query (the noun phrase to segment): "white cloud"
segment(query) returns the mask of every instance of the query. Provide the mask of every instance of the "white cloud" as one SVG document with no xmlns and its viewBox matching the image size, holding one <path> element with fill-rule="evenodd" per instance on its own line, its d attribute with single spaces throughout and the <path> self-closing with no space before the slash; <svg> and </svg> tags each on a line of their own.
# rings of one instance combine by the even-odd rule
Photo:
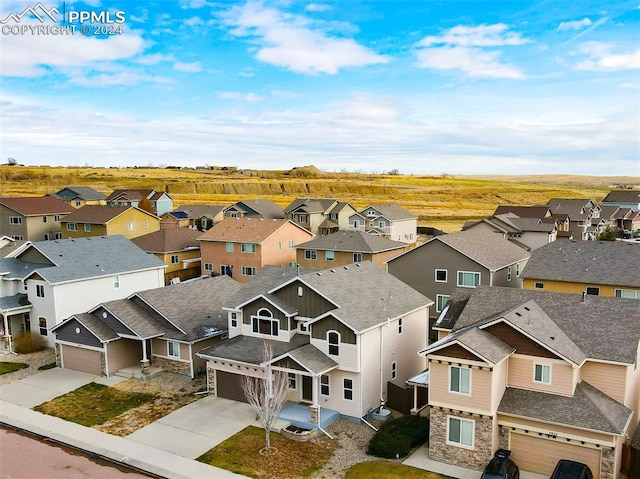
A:
<svg viewBox="0 0 640 479">
<path fill-rule="evenodd" d="M 575 65 L 576 68 L 581 70 L 610 71 L 636 70 L 640 69 L 640 48 L 622 53 L 615 53 L 612 51 L 616 46 L 612 44 L 599 42 L 587 42 L 581 45 L 577 54 L 586 57 Z"/>
<path fill-rule="evenodd" d="M 196 26 L 203 25 L 204 21 L 199 17 L 198 16 L 194 16 L 184 21 L 184 25 L 191 26 Z"/>
<path fill-rule="evenodd" d="M 322 12 L 332 10 L 333 8 L 331 5 L 314 3 L 310 3 L 305 6 L 305 10 L 311 12 Z"/>
<path fill-rule="evenodd" d="M 586 17 L 581 20 L 569 21 L 565 22 L 561 22 L 558 27 L 558 31 L 576 30 L 580 30 L 593 24 L 589 18 Z"/>
<path fill-rule="evenodd" d="M 185 9 L 189 8 L 194 9 L 198 9 L 211 4 L 206 0 L 181 0 L 180 2 L 181 8 Z"/>
<path fill-rule="evenodd" d="M 135 62 L 144 65 L 154 65 L 163 62 L 171 62 L 175 60 L 175 57 L 172 55 L 163 54 L 159 53 L 155 53 L 151 54 L 145 55 L 139 57 L 135 59 Z"/>
<path fill-rule="evenodd" d="M 70 83 L 90 87 L 107 87 L 119 85 L 132 85 L 144 82 L 149 83 L 168 84 L 174 81 L 166 77 L 147 75 L 132 71 L 124 71 L 113 74 L 103 74 L 84 76 L 79 76 L 70 78 Z"/>
<path fill-rule="evenodd" d="M 314 27 L 310 19 L 303 16 L 284 13 L 274 9 L 265 7 L 262 3 L 249 2 L 241 6 L 234 7 L 223 14 L 222 19 L 225 24 L 233 29 L 229 32 L 234 36 L 249 37 L 257 44 L 256 58 L 261 61 L 299 73 L 308 74 L 316 74 L 320 73 L 335 74 L 342 68 L 363 66 L 389 62 L 388 57 L 380 55 L 349 38 L 332 37 L 318 27 Z"/>
<path fill-rule="evenodd" d="M 525 74 L 517 68 L 500 61 L 501 50 L 488 50 L 488 48 L 507 46 L 520 46 L 530 42 L 523 38 L 517 33 L 508 31 L 508 26 L 502 23 L 493 25 L 467 26 L 457 26 L 450 29 L 439 36 L 427 36 L 415 44 L 418 67 L 449 71 L 457 70 L 471 77 L 482 78 L 496 78 L 519 79 L 525 78 Z"/>
<path fill-rule="evenodd" d="M 217 94 L 218 98 L 228 100 L 236 100 L 243 101 L 251 103 L 259 102 L 265 99 L 254 93 L 246 93 L 227 91 L 222 91 Z"/>
<path fill-rule="evenodd" d="M 184 62 L 177 62 L 173 65 L 176 70 L 184 72 L 192 73 L 201 72 L 202 68 L 200 62 L 192 62 L 188 63 Z"/>
</svg>

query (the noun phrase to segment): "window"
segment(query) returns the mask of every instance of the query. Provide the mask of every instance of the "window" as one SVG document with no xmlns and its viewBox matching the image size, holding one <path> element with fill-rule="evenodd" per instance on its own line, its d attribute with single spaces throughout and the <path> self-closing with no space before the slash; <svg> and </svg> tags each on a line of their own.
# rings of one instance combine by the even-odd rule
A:
<svg viewBox="0 0 640 479">
<path fill-rule="evenodd" d="M 307 223 L 307 215 L 297 215 L 297 221 L 300 223 Z"/>
<path fill-rule="evenodd" d="M 114 288 L 119 288 L 120 286 L 120 280 L 119 276 L 114 276 Z"/>
<path fill-rule="evenodd" d="M 179 263 L 179 255 L 176 254 L 171 256 L 171 262 L 172 264 L 176 264 Z"/>
<path fill-rule="evenodd" d="M 180 356 L 180 347 L 179 343 L 171 341 L 168 341 L 167 344 L 168 352 L 168 356 L 173 357 L 179 358 Z"/>
<path fill-rule="evenodd" d="M 254 333 L 257 333 L 267 335 L 277 336 L 279 332 L 279 321 L 277 318 L 273 318 L 272 312 L 265 308 L 261 308 L 257 313 L 257 316 L 252 316 L 252 329 Z"/>
<path fill-rule="evenodd" d="M 60 232 L 56 232 L 55 235 L 55 239 L 62 239 L 62 233 Z"/>
<path fill-rule="evenodd" d="M 77 231 L 77 224 L 75 223 L 67 223 L 67 230 L 70 231 Z"/>
<path fill-rule="evenodd" d="M 39 325 L 39 331 L 42 336 L 47 336 L 48 332 L 47 331 L 47 322 L 46 318 L 42 317 L 39 317 L 38 321 Z"/>
<path fill-rule="evenodd" d="M 43 216 L 42 219 L 43 219 L 43 223 L 47 223 L 48 219 L 47 216 Z"/>
<path fill-rule="evenodd" d="M 281 243 L 280 241 L 276 243 L 276 249 L 278 252 L 282 251 L 282 241 Z"/>
<path fill-rule="evenodd" d="M 330 383 L 329 376 L 327 375 L 321 375 L 320 382 L 320 394 L 324 396 L 329 396 L 330 394 Z"/>
<path fill-rule="evenodd" d="M 397 378 L 397 362 L 393 361 L 391 365 L 391 379 L 393 380 Z"/>
<path fill-rule="evenodd" d="M 236 312 L 232 312 L 230 313 L 231 323 L 231 327 L 237 327 L 238 324 L 237 319 L 237 314 Z"/>
<path fill-rule="evenodd" d="M 42 297 L 42 299 L 45 295 L 44 294 L 44 285 L 36 285 L 36 296 L 38 297 Z"/>
<path fill-rule="evenodd" d="M 23 235 L 11 235 L 11 238 L 15 240 L 22 240 L 24 239 Z"/>
<path fill-rule="evenodd" d="M 435 272 L 435 282 L 447 282 L 447 270 L 445 269 L 436 269 Z"/>
<path fill-rule="evenodd" d="M 474 421 L 453 417 L 448 417 L 447 430 L 447 443 L 469 447 L 473 447 L 474 443 L 474 427 L 475 423 Z"/>
<path fill-rule="evenodd" d="M 359 227 L 359 222 L 358 220 L 354 220 L 353 223 L 353 227 L 354 229 L 358 229 Z"/>
<path fill-rule="evenodd" d="M 76 207 L 80 207 L 81 205 L 81 200 L 75 200 L 75 203 Z"/>
<path fill-rule="evenodd" d="M 551 384 L 550 372 L 551 374 L 551 365 L 535 364 L 534 369 L 534 382 L 547 384 Z"/>
<path fill-rule="evenodd" d="M 469 395 L 470 391 L 471 369 L 466 367 L 450 366 L 450 377 L 449 392 L 452 392 Z"/>
<path fill-rule="evenodd" d="M 148 221 L 144 221 L 143 223 L 143 227 L 146 228 L 148 228 Z"/>
<path fill-rule="evenodd" d="M 507 281 L 511 281 L 512 277 L 512 267 L 510 266 L 508 266 L 507 273 Z"/>
<path fill-rule="evenodd" d="M 450 295 L 436 295 L 436 312 L 442 312 L 446 306 L 450 298 Z"/>
<path fill-rule="evenodd" d="M 348 378 L 344 378 L 343 381 L 343 396 L 345 400 L 353 400 L 353 380 Z"/>
<path fill-rule="evenodd" d="M 302 298 L 304 291 L 302 286 L 298 286 L 297 290 L 297 294 L 300 298 L 301 296 Z"/>
<path fill-rule="evenodd" d="M 211 263 L 204 263 L 204 270 L 207 271 L 213 271 L 213 264 Z"/>
<path fill-rule="evenodd" d="M 244 253 L 255 253 L 256 251 L 256 244 L 254 243 L 242 243 L 241 248 L 241 252 Z"/>
<path fill-rule="evenodd" d="M 587 287 L 586 290 L 586 294 L 591 295 L 599 295 L 600 290 L 599 287 Z"/>
<path fill-rule="evenodd" d="M 516 265 L 516 277 L 520 277 L 520 265 L 518 262 Z"/>
<path fill-rule="evenodd" d="M 133 222 L 128 222 L 127 227 L 128 231 L 133 231 L 135 227 Z"/>
<path fill-rule="evenodd" d="M 16 216 L 10 216 L 9 219 L 9 223 L 12 225 L 21 225 L 22 223 L 22 217 Z"/>
<path fill-rule="evenodd" d="M 304 255 L 305 253 L 305 259 L 308 260 L 316 260 L 317 258 L 317 251 L 315 250 L 305 250 Z"/>
<path fill-rule="evenodd" d="M 615 297 L 630 299 L 640 299 L 640 291 L 633 290 L 617 289 L 615 291 Z"/>
<path fill-rule="evenodd" d="M 54 221 L 59 222 L 60 220 L 60 216 L 61 215 L 57 214 L 55 215 L 54 216 Z"/>
<path fill-rule="evenodd" d="M 458 277 L 457 286 L 466 287 L 477 287 L 480 283 L 480 273 L 476 272 L 472 272 L 458 271 Z"/>
<path fill-rule="evenodd" d="M 403 321 L 401 317 L 398 321 L 398 334 L 402 334 L 403 328 Z"/>
<path fill-rule="evenodd" d="M 362 254 L 360 253 L 354 253 L 353 256 L 353 261 L 354 263 L 358 263 L 362 262 Z"/>
<path fill-rule="evenodd" d="M 256 272 L 256 267 L 242 266 L 242 275 L 245 276 L 255 276 Z"/>
<path fill-rule="evenodd" d="M 234 243 L 230 242 L 226 242 L 225 244 L 225 248 L 226 252 L 234 252 Z"/>
<path fill-rule="evenodd" d="M 293 249 L 294 247 L 294 240 L 288 240 L 288 247 L 289 249 Z"/>
<path fill-rule="evenodd" d="M 340 338 L 339 333 L 330 330 L 327 334 L 328 347 L 328 351 L 329 355 L 339 356 L 339 344 Z"/>
<path fill-rule="evenodd" d="M 328 261 L 333 261 L 335 257 L 335 252 L 333 251 L 325 251 L 325 260 Z"/>
<path fill-rule="evenodd" d="M 87 232 L 91 232 L 91 225 L 92 224 L 86 223 L 84 225 L 84 231 Z"/>
<path fill-rule="evenodd" d="M 543 289 L 544 287 L 544 283 L 540 282 L 535 282 L 534 287 L 534 288 L 539 289 Z"/>
<path fill-rule="evenodd" d="M 48 234 L 44 234 L 44 240 L 46 241 L 50 240 L 50 235 Z"/>
<path fill-rule="evenodd" d="M 383 221 L 379 221 L 378 223 L 378 227 L 381 229 L 383 229 L 385 226 L 385 222 Z"/>
<path fill-rule="evenodd" d="M 297 377 L 295 373 L 288 373 L 289 387 L 289 389 L 294 390 L 298 389 L 297 388 Z"/>
</svg>

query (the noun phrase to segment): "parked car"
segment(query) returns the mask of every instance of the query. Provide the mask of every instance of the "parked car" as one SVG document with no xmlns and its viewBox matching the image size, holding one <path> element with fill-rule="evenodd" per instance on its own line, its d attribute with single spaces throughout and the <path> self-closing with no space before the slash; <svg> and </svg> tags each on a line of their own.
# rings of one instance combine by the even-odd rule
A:
<svg viewBox="0 0 640 479">
<path fill-rule="evenodd" d="M 551 479 L 593 479 L 593 474 L 589 467 L 585 464 L 570 460 L 560 460 L 557 464 L 550 478 Z"/>
<path fill-rule="evenodd" d="M 499 449 L 495 452 L 494 456 L 485 468 L 480 479 L 519 479 L 519 469 L 513 460 L 510 459 L 510 451 L 505 449 Z"/>
</svg>

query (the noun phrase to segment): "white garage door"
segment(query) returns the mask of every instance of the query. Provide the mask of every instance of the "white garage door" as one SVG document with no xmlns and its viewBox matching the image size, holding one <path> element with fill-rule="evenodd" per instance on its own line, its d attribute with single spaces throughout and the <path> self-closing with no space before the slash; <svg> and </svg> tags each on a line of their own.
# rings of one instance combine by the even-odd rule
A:
<svg viewBox="0 0 640 479">
<path fill-rule="evenodd" d="M 568 459 L 587 464 L 591 469 L 594 479 L 600 479 L 600 450 L 589 448 L 567 443 L 564 439 L 548 439 L 511 432 L 510 437 L 511 456 L 515 463 L 523 470 L 549 475 L 553 472 L 554 467 L 560 459 Z"/>
<path fill-rule="evenodd" d="M 98 351 L 71 346 L 66 345 L 62 345 L 62 366 L 65 368 L 94 374 L 100 376 L 101 374 L 100 357 L 100 352 Z"/>
</svg>

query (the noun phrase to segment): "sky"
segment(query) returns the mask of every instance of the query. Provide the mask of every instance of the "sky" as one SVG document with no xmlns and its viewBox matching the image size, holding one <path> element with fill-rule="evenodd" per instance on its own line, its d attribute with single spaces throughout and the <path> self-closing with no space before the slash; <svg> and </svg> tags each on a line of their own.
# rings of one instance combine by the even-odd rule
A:
<svg viewBox="0 0 640 479">
<path fill-rule="evenodd" d="M 403 174 L 568 174 L 640 176 L 640 0 L 442 1 L 423 0 L 257 1 L 121 1 L 117 0 L 51 1 L 2 0 L 0 12 L 0 163 L 12 158 L 24 165 L 97 166 L 235 166 L 241 168 L 277 170 L 312 164 L 325 171 L 380 173 L 395 170 Z"/>
</svg>

